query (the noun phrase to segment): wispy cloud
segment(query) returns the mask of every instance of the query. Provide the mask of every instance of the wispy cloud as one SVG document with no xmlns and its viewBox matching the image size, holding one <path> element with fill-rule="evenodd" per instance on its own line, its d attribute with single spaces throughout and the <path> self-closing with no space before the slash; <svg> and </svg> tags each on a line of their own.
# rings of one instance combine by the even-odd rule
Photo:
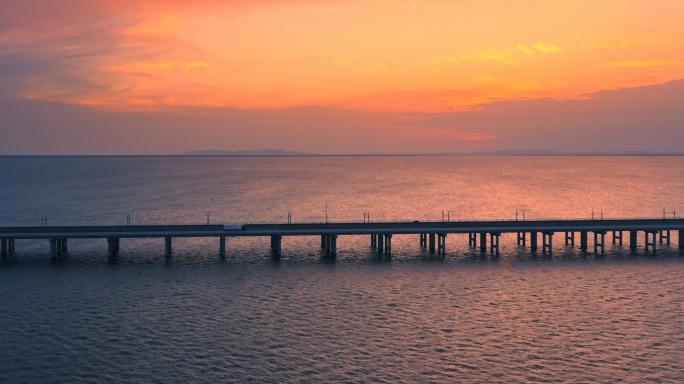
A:
<svg viewBox="0 0 684 384">
<path fill-rule="evenodd" d="M 684 66 L 684 61 L 624 61 L 622 62 L 617 62 L 609 63 L 606 65 L 617 67 L 661 67 L 680 66 Z"/>
</svg>

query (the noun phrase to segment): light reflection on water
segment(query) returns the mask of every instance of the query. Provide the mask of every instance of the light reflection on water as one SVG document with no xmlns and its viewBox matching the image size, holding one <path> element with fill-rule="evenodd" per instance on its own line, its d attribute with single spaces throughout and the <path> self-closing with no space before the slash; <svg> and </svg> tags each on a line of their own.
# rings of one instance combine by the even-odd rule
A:
<svg viewBox="0 0 684 384">
<path fill-rule="evenodd" d="M 163 239 L 122 240 L 119 262 L 107 264 L 105 240 L 70 240 L 68 260 L 58 264 L 47 260 L 47 242 L 17 241 L 17 259 L 0 265 L 0 382 L 189 382 L 243 381 L 528 382 L 683 381 L 684 259 L 675 241 L 654 255 L 609 244 L 604 257 L 564 246 L 560 235 L 555 237 L 553 258 L 518 247 L 514 235 L 503 235 L 498 259 L 468 248 L 466 235 L 449 235 L 444 259 L 420 249 L 417 236 L 394 236 L 392 258 L 378 257 L 365 236 L 340 236 L 337 261 L 321 260 L 319 237 L 284 238 L 281 263 L 269 260 L 267 239 L 229 239 L 227 260 L 218 260 L 218 239 L 174 239 L 174 256 L 169 262 L 163 258 Z M 455 218 L 512 218 L 518 208 L 531 218 L 590 216 L 592 207 L 608 216 L 658 216 L 664 208 L 684 212 L 682 158 L 399 158 L 191 159 L 0 159 L 0 225 L 38 225 L 43 214 L 54 224 L 124 224 L 128 212 L 136 223 L 202 223 L 209 211 L 213 221 L 284 221 L 288 210 L 300 221 L 321 221 L 326 201 L 334 220 L 360 220 L 368 210 L 374 219 L 439 219 L 445 209 Z"/>
</svg>

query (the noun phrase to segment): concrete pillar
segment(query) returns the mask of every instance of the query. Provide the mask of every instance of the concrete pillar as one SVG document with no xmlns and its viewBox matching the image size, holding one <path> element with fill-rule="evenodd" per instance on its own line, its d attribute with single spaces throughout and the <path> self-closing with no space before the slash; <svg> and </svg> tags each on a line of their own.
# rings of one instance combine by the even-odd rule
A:
<svg viewBox="0 0 684 384">
<path fill-rule="evenodd" d="M 500 233 L 490 233 L 490 254 L 492 254 L 499 255 L 500 251 L 499 249 L 500 241 Z"/>
<path fill-rule="evenodd" d="M 480 233 L 480 249 L 482 252 L 486 252 L 487 245 L 486 238 L 487 234 L 485 233 Z"/>
<path fill-rule="evenodd" d="M 570 245 L 574 246 L 575 244 L 575 232 L 573 231 L 569 232 L 565 232 L 565 245 Z"/>
<path fill-rule="evenodd" d="M 386 234 L 385 237 L 385 254 L 390 255 L 391 255 L 392 249 L 392 234 Z"/>
<path fill-rule="evenodd" d="M 274 256 L 279 257 L 281 256 L 282 242 L 282 236 L 271 236 L 271 249 Z"/>
<path fill-rule="evenodd" d="M 55 258 L 57 257 L 57 248 L 56 239 L 52 238 L 50 240 L 49 238 L 50 250 L 50 257 L 54 259 Z"/>
<path fill-rule="evenodd" d="M 446 238 L 447 234 L 445 233 L 441 234 L 438 234 L 438 254 L 445 255 L 446 253 Z"/>
<path fill-rule="evenodd" d="M 434 233 L 430 233 L 429 236 L 429 251 L 432 253 L 436 252 L 435 251 L 435 238 L 436 234 Z"/>
<path fill-rule="evenodd" d="M 371 234 L 370 237 L 371 247 L 372 249 L 376 248 L 377 244 L 376 234 Z"/>
<path fill-rule="evenodd" d="M 538 236 L 537 232 L 531 232 L 530 235 L 530 241 L 531 245 L 530 247 L 532 251 L 536 251 L 538 248 Z"/>
<path fill-rule="evenodd" d="M 321 249 L 326 249 L 326 235 L 321 235 Z M 373 236 L 372 234 L 371 236 Z"/>
<path fill-rule="evenodd" d="M 518 232 L 517 235 L 517 242 L 518 246 L 526 246 L 526 233 L 524 232 Z"/>
<path fill-rule="evenodd" d="M 168 236 L 166 237 L 165 238 L 165 256 L 166 258 L 170 258 L 171 257 L 172 249 L 172 237 Z"/>
<path fill-rule="evenodd" d="M 554 232 L 543 232 L 542 241 L 543 239 L 543 252 L 547 252 L 548 250 L 548 254 L 551 255 L 553 251 L 553 238 Z M 566 237 L 567 239 L 567 235 L 566 233 Z"/>
<path fill-rule="evenodd" d="M 600 231 L 596 232 L 594 232 L 594 253 L 598 253 L 598 249 L 600 246 L 601 250 L 601 255 L 605 255 L 605 236 L 606 232 Z M 600 241 L 599 239 L 600 236 Z"/>
<path fill-rule="evenodd" d="M 68 251 L 67 240 L 68 240 L 67 238 L 63 238 L 62 240 L 61 238 L 61 250 L 63 253 Z"/>
<path fill-rule="evenodd" d="M 219 248 L 219 254 L 221 259 L 225 259 L 226 255 L 226 237 L 224 236 L 220 236 L 219 243 L 220 241 Z"/>
<path fill-rule="evenodd" d="M 475 233 L 468 233 L 469 239 L 469 246 L 472 247 L 476 247 L 477 245 L 477 234 Z"/>
<path fill-rule="evenodd" d="M 332 256 L 332 257 L 336 256 L 337 252 L 336 247 L 337 239 L 337 235 L 326 235 L 326 243 L 327 245 L 325 250 L 325 254 L 328 256 Z"/>
<path fill-rule="evenodd" d="M 109 259 L 113 259 L 117 257 L 119 250 L 119 238 L 107 238 L 108 248 L 108 257 Z"/>
<path fill-rule="evenodd" d="M 7 256 L 8 252 L 8 239 L 0 239 L 0 255 L 3 256 Z"/>
<path fill-rule="evenodd" d="M 660 241 L 659 239 L 660 244 L 663 244 L 663 240 L 666 240 L 666 244 L 669 245 L 670 245 L 670 230 L 661 230 L 660 233 Z"/>
<path fill-rule="evenodd" d="M 678 229 L 678 243 L 679 249 L 684 249 L 684 230 L 680 229 L 679 231 Z"/>
<path fill-rule="evenodd" d="M 652 246 L 654 254 L 655 252 L 656 254 L 656 242 L 657 232 L 651 231 L 646 231 L 644 232 L 645 236 L 645 251 L 648 252 L 649 246 Z M 648 240 L 652 237 L 652 241 Z"/>
<path fill-rule="evenodd" d="M 630 233 L 630 249 L 635 250 L 637 249 L 638 245 L 638 235 L 637 237 L 638 232 L 635 230 L 631 230 Z"/>
<path fill-rule="evenodd" d="M 623 231 L 613 231 L 612 242 L 614 244 L 616 244 L 619 239 L 619 245 L 622 245 L 623 239 Z"/>
<path fill-rule="evenodd" d="M 427 246 L 427 234 L 423 233 L 421 234 L 420 235 L 420 247 L 422 248 L 426 248 Z"/>
<path fill-rule="evenodd" d="M 580 234 L 580 246 L 581 250 L 586 251 L 588 248 L 588 232 L 586 231 L 581 231 Z"/>
<path fill-rule="evenodd" d="M 377 236 L 378 244 L 378 252 L 383 252 L 384 250 L 384 237 L 382 234 L 378 234 Z"/>
</svg>

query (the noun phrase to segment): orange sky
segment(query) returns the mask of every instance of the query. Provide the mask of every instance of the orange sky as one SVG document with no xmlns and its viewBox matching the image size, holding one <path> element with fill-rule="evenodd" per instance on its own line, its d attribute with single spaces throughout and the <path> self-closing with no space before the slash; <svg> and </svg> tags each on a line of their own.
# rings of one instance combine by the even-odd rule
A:
<svg viewBox="0 0 684 384">
<path fill-rule="evenodd" d="M 273 109 L 314 106 L 379 113 L 435 113 L 481 109 L 493 102 L 550 98 L 559 100 L 581 98 L 598 91 L 654 85 L 684 78 L 684 3 L 680 0 L 580 0 L 564 1 L 532 0 L 373 0 L 286 0 L 220 1 L 210 0 L 136 1 L 92 0 L 34 1 L 0 0 L 0 96 L 83 105 L 110 111 L 160 111 L 171 106 L 230 107 L 245 109 Z M 457 132 L 454 137 L 494 137 L 486 132 Z"/>
</svg>

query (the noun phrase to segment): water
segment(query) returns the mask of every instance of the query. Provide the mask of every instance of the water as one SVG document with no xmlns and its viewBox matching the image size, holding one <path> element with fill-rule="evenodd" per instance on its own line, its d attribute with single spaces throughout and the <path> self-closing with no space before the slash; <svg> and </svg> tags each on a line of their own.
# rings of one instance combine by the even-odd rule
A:
<svg viewBox="0 0 684 384">
<path fill-rule="evenodd" d="M 163 258 L 163 240 L 122 240 L 120 261 L 107 264 L 105 240 L 71 240 L 68 259 L 60 263 L 49 262 L 46 241 L 17 241 L 17 258 L 0 263 L 0 382 L 401 382 L 682 382 L 684 362 L 684 262 L 676 240 L 654 255 L 609 244 L 605 258 L 566 247 L 557 238 L 553 258 L 516 247 L 514 236 L 502 236 L 502 255 L 493 259 L 467 247 L 467 236 L 449 235 L 444 259 L 419 249 L 417 236 L 394 236 L 392 258 L 380 257 L 370 250 L 367 237 L 339 237 L 337 261 L 321 259 L 319 238 L 284 238 L 282 260 L 277 264 L 268 257 L 268 239 L 229 239 L 227 260 L 218 260 L 218 239 L 175 239 L 173 259 Z M 362 220 L 365 211 L 375 220 L 440 220 L 444 211 L 451 219 L 514 218 L 516 209 L 528 218 L 590 217 L 592 208 L 606 217 L 652 217 L 684 210 L 684 159 L 677 157 L 600 158 L 546 157 L 354 157 L 346 158 L 80 158 L 0 159 L 0 225 L 40 225 L 41 216 L 47 215 L 50 225 L 85 224 L 124 224 L 129 213 L 134 224 L 205 223 L 207 211 L 212 222 L 285 221 L 289 210 L 296 221 L 324 221 L 326 202 L 330 220 Z"/>
</svg>

